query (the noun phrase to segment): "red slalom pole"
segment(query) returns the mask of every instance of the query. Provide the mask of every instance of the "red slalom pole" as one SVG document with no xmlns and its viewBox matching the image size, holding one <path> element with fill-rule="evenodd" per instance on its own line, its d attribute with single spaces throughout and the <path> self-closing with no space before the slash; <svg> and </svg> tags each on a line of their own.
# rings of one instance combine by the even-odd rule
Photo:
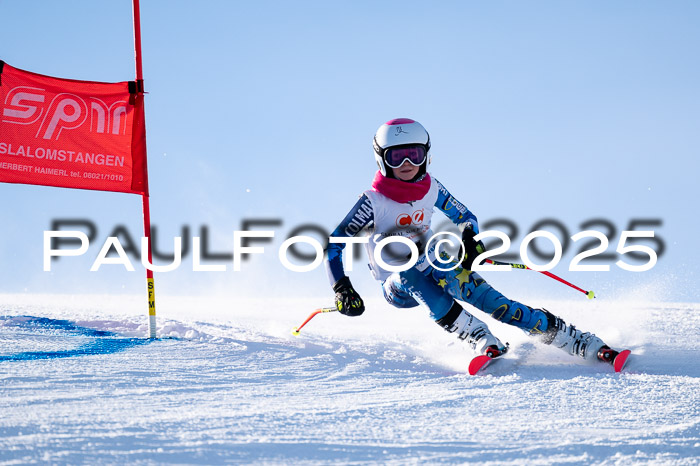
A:
<svg viewBox="0 0 700 466">
<path fill-rule="evenodd" d="M 564 284 L 586 295 L 589 299 L 593 299 L 595 296 L 593 290 L 587 291 L 565 280 L 558 276 L 547 271 L 537 271 Z M 515 268 L 521 269 L 534 270 L 523 264 L 502 262 L 500 261 L 495 261 L 490 259 L 486 259 L 485 262 L 490 263 L 496 265 L 506 265 Z"/>
<path fill-rule="evenodd" d="M 144 90 L 141 45 L 140 10 L 139 0 L 133 0 L 132 4 L 133 8 L 134 34 L 135 63 L 137 90 L 139 98 L 143 99 Z M 147 158 L 144 153 L 144 179 L 146 183 L 146 188 L 142 197 L 144 228 L 144 237 L 147 238 L 147 252 L 149 264 L 153 264 L 152 253 L 150 206 L 148 188 L 148 181 Z M 147 268 L 146 270 L 148 297 L 149 323 L 149 338 L 156 338 L 156 310 L 153 271 Z M 144 143 L 144 152 L 147 146 Z"/>
<path fill-rule="evenodd" d="M 301 329 L 312 319 L 317 315 L 321 313 L 325 313 L 337 311 L 337 307 L 326 307 L 317 309 L 310 314 L 307 318 L 300 326 L 296 327 L 292 330 L 292 335 L 298 336 Z"/>
</svg>

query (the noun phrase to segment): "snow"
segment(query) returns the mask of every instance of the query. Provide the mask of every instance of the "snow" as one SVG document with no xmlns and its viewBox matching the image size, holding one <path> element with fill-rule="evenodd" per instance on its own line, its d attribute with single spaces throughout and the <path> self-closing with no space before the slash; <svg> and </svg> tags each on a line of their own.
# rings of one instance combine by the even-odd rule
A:
<svg viewBox="0 0 700 466">
<path fill-rule="evenodd" d="M 317 315 L 295 338 L 290 332 L 316 307 L 329 304 L 318 300 L 267 300 L 175 298 L 159 299 L 158 341 L 146 341 L 145 299 L 135 297 L 3 295 L 0 301 L 0 464 L 71 463 L 164 463 L 349 464 L 479 463 L 484 464 L 699 464 L 700 376 L 698 333 L 700 304 L 569 301 L 538 303 L 586 330 L 592 330 L 613 346 L 634 351 L 625 373 L 615 374 L 609 365 L 587 363 L 536 343 L 518 331 L 482 316 L 496 334 L 512 344 L 507 358 L 489 366 L 487 375 L 472 377 L 465 373 L 471 354 L 464 344 L 432 323 L 424 309 L 397 310 L 378 300 L 369 302 L 366 314 L 353 319 L 334 313 Z"/>
</svg>

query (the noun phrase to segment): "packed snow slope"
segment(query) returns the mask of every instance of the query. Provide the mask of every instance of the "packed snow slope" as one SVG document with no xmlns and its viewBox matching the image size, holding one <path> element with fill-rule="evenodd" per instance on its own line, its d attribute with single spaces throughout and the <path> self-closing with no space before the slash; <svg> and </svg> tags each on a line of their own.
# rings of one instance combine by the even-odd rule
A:
<svg viewBox="0 0 700 466">
<path fill-rule="evenodd" d="M 295 337 L 290 333 L 316 306 L 329 304 L 317 301 L 164 299 L 159 300 L 159 340 L 146 341 L 145 303 L 125 297 L 3 295 L 0 304 L 0 464 L 69 463 L 217 463 L 360 464 L 462 463 L 501 464 L 699 464 L 700 348 L 698 337 L 700 304 L 645 304 L 603 301 L 537 302 L 586 330 L 593 330 L 612 346 L 634 351 L 625 373 L 615 374 L 610 366 L 598 363 L 591 365 L 535 342 L 520 332 L 483 316 L 497 335 L 511 343 L 511 353 L 478 377 L 465 374 L 471 354 L 467 346 L 432 323 L 424 309 L 396 310 L 379 301 L 369 303 L 366 315 L 352 319 L 335 313 L 320 314 Z"/>
</svg>

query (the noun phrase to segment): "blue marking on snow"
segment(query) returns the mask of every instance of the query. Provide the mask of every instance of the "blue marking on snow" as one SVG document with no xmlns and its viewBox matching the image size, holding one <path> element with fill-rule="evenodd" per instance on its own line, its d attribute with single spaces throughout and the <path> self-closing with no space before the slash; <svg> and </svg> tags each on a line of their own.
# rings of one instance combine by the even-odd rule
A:
<svg viewBox="0 0 700 466">
<path fill-rule="evenodd" d="M 26 335 L 47 338 L 55 337 L 57 342 L 61 339 L 66 340 L 69 346 L 72 339 L 83 340 L 80 345 L 72 349 L 49 351 L 25 351 L 7 355 L 0 354 L 0 362 L 5 361 L 37 360 L 72 357 L 86 355 L 99 355 L 116 353 L 140 345 L 150 343 L 150 339 L 122 337 L 112 332 L 79 326 L 70 321 L 31 316 L 0 316 L 1 327 L 29 331 Z"/>
</svg>

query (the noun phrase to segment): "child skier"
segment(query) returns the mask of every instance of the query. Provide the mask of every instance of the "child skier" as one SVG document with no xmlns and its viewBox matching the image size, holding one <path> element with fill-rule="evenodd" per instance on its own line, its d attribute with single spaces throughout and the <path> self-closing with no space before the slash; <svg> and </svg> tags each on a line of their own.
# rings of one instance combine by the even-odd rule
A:
<svg viewBox="0 0 700 466">
<path fill-rule="evenodd" d="M 331 236 L 336 237 L 354 237 L 365 228 L 369 230 L 368 254 L 373 277 L 381 282 L 385 299 L 395 307 L 408 308 L 424 303 L 437 324 L 469 343 L 475 352 L 497 358 L 507 351 L 507 346 L 491 333 L 486 324 L 463 308 L 456 300 L 466 302 L 502 322 L 521 328 L 527 333 L 538 337 L 543 342 L 590 361 L 598 359 L 612 364 L 618 354 L 592 333 L 582 332 L 544 309 L 535 309 L 507 298 L 488 284 L 481 276 L 471 270 L 475 256 L 484 251 L 482 243 L 473 239 L 479 231 L 477 218 L 468 208 L 455 199 L 445 187 L 426 171 L 430 162 L 430 138 L 423 126 L 414 120 L 404 118 L 392 120 L 380 126 L 374 137 L 374 154 L 379 167 L 370 190 L 365 191 Z M 342 262 L 344 243 L 330 243 L 327 250 L 327 270 L 336 298 L 336 306 L 341 313 L 350 316 L 359 316 L 365 311 L 364 303 L 345 274 Z M 434 206 L 461 229 L 465 255 L 461 265 L 450 270 L 436 253 L 435 241 L 424 243 L 432 236 L 431 221 Z M 402 272 L 389 272 L 378 264 L 374 254 L 378 242 L 397 235 L 415 243 L 420 257 L 414 266 Z M 405 265 L 411 253 L 409 246 L 394 241 L 390 247 L 383 245 L 379 252 L 384 264 Z"/>
</svg>

